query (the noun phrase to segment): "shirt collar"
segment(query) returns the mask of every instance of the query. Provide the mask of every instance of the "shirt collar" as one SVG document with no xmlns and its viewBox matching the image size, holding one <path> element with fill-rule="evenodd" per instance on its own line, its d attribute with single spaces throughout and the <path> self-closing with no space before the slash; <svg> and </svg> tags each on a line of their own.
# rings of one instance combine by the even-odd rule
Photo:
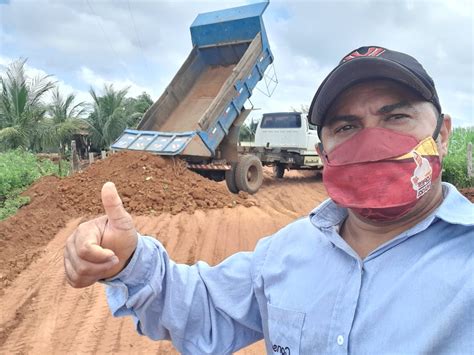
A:
<svg viewBox="0 0 474 355">
<path fill-rule="evenodd" d="M 347 208 L 344 208 L 337 205 L 333 200 L 329 198 L 323 202 L 310 213 L 310 219 L 313 224 L 314 225 L 319 228 L 328 228 L 340 225 L 344 220 L 348 214 Z"/>
<path fill-rule="evenodd" d="M 474 225 L 474 204 L 472 203 L 456 189 L 456 187 L 449 183 L 443 182 L 443 188 L 444 200 L 435 212 L 435 216 L 449 223 L 470 226 Z"/>
<path fill-rule="evenodd" d="M 449 223 L 469 226 L 474 225 L 474 205 L 466 198 L 451 184 L 444 182 L 442 184 L 444 197 L 443 201 L 434 213 L 435 216 Z M 328 228 L 340 225 L 348 215 L 347 208 L 339 207 L 332 199 L 327 199 L 317 207 L 310 213 L 310 221 L 318 228 Z M 432 214 L 426 218 L 427 219 L 432 218 Z"/>
</svg>

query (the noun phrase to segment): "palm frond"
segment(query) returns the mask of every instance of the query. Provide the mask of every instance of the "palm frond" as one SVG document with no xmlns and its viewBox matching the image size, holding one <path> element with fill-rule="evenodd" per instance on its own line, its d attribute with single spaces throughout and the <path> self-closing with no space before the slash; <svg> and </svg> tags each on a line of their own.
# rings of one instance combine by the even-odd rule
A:
<svg viewBox="0 0 474 355">
<path fill-rule="evenodd" d="M 28 100 L 31 105 L 34 105 L 41 102 L 41 100 L 46 93 L 56 87 L 57 81 L 50 81 L 51 75 L 39 76 L 39 75 L 30 80 Z"/>
<path fill-rule="evenodd" d="M 21 146 L 26 148 L 37 147 L 41 147 L 41 141 L 39 124 L 44 117 L 47 108 L 41 101 L 45 94 L 54 87 L 55 82 L 51 81 L 49 75 L 39 77 L 30 80 L 25 73 L 25 67 L 26 59 L 19 59 L 10 64 L 7 68 L 5 75 L 1 77 L 0 108 L 0 128 L 8 130 L 2 132 L 2 142 L 14 148 Z"/>
<path fill-rule="evenodd" d="M 24 148 L 28 148 L 29 144 L 28 136 L 18 127 L 7 127 L 0 130 L 0 144 L 5 147 L 10 149 L 20 147 Z"/>
</svg>

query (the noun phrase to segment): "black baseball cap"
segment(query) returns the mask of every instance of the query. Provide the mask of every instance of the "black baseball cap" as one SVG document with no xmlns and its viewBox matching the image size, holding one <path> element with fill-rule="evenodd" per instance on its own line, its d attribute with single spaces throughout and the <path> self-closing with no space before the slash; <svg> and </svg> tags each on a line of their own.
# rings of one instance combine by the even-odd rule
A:
<svg viewBox="0 0 474 355">
<path fill-rule="evenodd" d="M 319 87 L 312 101 L 308 114 L 308 118 L 311 123 L 317 126 L 319 135 L 324 122 L 326 113 L 332 103 L 341 92 L 353 85 L 369 79 L 387 79 L 396 81 L 409 87 L 415 91 L 428 101 L 432 102 L 441 114 L 442 111 L 433 80 L 418 61 L 414 58 L 406 54 L 375 46 L 365 46 L 352 51 L 341 60 L 338 65 L 325 79 Z"/>
</svg>

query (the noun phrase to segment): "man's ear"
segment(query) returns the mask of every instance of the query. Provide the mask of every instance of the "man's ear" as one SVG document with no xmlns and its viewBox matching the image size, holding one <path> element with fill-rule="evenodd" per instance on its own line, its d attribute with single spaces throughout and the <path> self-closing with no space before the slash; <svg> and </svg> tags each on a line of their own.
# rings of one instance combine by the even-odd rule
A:
<svg viewBox="0 0 474 355">
<path fill-rule="evenodd" d="M 315 149 L 319 156 L 321 156 L 323 153 L 322 144 L 320 143 L 316 143 L 315 145 Z"/>
<path fill-rule="evenodd" d="M 441 125 L 439 136 L 439 142 L 440 150 L 439 154 L 441 159 L 445 157 L 447 155 L 448 151 L 448 147 L 449 139 L 451 135 L 451 116 L 448 114 L 444 114 L 443 117 L 443 121 Z"/>
<path fill-rule="evenodd" d="M 323 165 L 324 167 L 325 163 L 325 159 L 322 158 L 324 153 L 324 148 L 321 142 L 320 142 L 316 144 L 315 147 L 317 153 L 320 158 Z"/>
</svg>

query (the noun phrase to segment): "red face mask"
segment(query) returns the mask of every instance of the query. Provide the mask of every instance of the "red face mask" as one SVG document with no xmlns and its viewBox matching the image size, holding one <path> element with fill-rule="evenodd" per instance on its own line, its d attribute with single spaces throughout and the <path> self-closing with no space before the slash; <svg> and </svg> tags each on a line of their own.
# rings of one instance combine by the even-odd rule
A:
<svg viewBox="0 0 474 355">
<path fill-rule="evenodd" d="M 421 197 L 431 188 L 431 183 L 440 175 L 441 165 L 435 141 L 431 136 L 420 141 L 412 136 L 381 128 L 365 128 L 327 154 L 323 153 L 322 157 L 324 161 L 323 181 L 329 195 L 337 204 L 349 208 L 359 215 L 372 220 L 381 221 L 396 220 L 410 211 Z"/>
</svg>

